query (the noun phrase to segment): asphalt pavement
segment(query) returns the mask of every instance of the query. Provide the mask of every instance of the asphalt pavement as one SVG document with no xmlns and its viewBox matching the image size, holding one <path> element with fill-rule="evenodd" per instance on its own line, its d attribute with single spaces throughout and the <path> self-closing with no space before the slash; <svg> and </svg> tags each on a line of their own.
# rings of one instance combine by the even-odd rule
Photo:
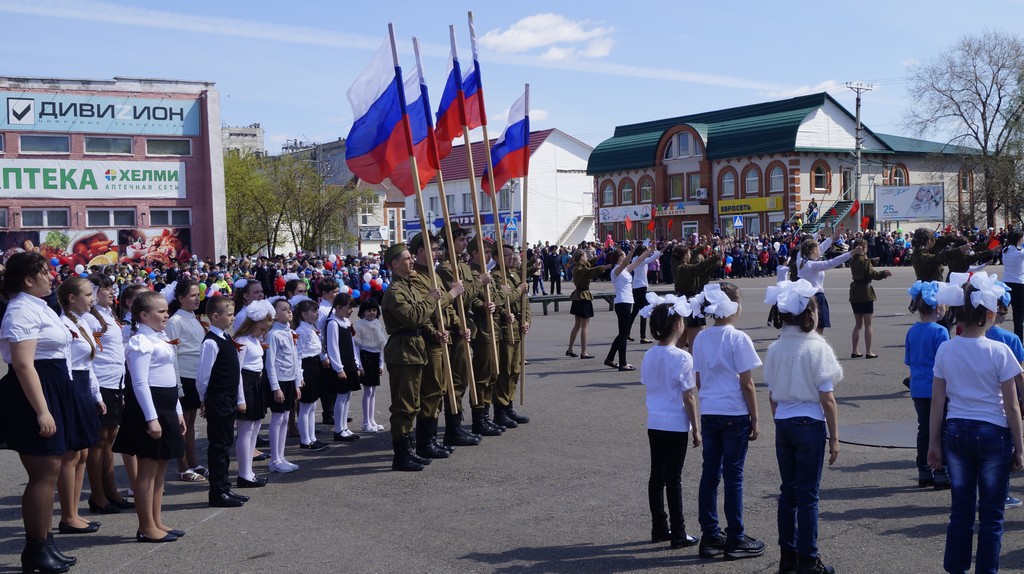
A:
<svg viewBox="0 0 1024 574">
<path fill-rule="evenodd" d="M 601 363 L 615 333 L 615 316 L 600 304 L 591 323 L 589 350 L 597 359 L 584 361 L 563 356 L 573 319 L 567 307 L 543 317 L 537 304 L 529 337 L 525 403 L 516 409 L 533 421 L 436 462 L 420 473 L 390 472 L 391 449 L 389 433 L 367 434 L 353 443 L 336 443 L 321 453 L 302 452 L 293 438 L 286 454 L 301 470 L 287 475 L 271 475 L 268 487 L 245 491 L 253 500 L 240 509 L 208 509 L 205 483 L 167 482 L 163 522 L 188 534 L 169 545 L 135 543 L 135 514 L 89 516 L 83 494 L 82 515 L 104 523 L 95 535 L 56 535 L 60 549 L 80 559 L 72 573 L 293 573 L 488 572 L 513 573 L 596 572 L 649 572 L 768 573 L 777 571 L 776 506 L 779 478 L 774 452 L 774 428 L 760 370 L 754 373 L 762 419 L 760 438 L 751 444 L 746 464 L 745 517 L 747 533 L 768 543 L 764 557 L 732 562 L 699 559 L 696 547 L 671 551 L 667 543 L 651 544 L 646 488 L 649 466 L 644 400 L 638 372 L 610 370 Z M 822 559 L 842 573 L 940 573 L 950 493 L 917 488 L 913 449 L 842 445 L 837 463 L 824 470 L 820 494 L 819 545 Z M 834 326 L 826 332 L 847 374 L 834 390 L 839 406 L 840 440 L 845 426 L 878 423 L 906 429 L 916 416 L 902 380 L 908 373 L 903 364 L 903 336 L 916 319 L 906 309 L 912 270 L 899 267 L 892 278 L 876 283 L 875 360 L 849 359 L 853 318 L 847 300 L 849 269 L 830 270 L 825 280 Z M 19 506 L 26 475 L 13 452 L 0 452 L 0 572 L 19 572 L 23 533 Z M 750 335 L 762 357 L 778 332 L 767 325 L 763 290 L 773 279 L 736 279 L 743 292 L 743 311 L 737 325 Z M 1024 509 L 1007 510 L 1001 565 L 1005 572 L 1024 571 Z M 684 507 L 688 532 L 700 536 L 695 512 L 701 455 L 691 448 L 683 470 Z M 389 401 L 386 382 L 379 394 L 377 420 L 385 423 Z M 629 343 L 628 360 L 638 366 L 648 345 Z M 360 397 L 353 397 L 353 430 L 361 427 Z M 1015 477 L 1010 494 L 1024 496 L 1024 485 Z M 330 429 L 318 424 L 319 438 L 330 440 Z M 594 283 L 594 291 L 608 290 L 608 283 Z M 257 472 L 266 472 L 266 463 L 257 463 Z"/>
</svg>

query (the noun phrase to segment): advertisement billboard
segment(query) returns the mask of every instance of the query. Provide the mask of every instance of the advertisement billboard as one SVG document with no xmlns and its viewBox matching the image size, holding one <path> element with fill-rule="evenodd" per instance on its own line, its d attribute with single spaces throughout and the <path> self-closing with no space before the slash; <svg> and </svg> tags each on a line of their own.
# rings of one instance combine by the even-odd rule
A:
<svg viewBox="0 0 1024 574">
<path fill-rule="evenodd" d="M 944 186 L 940 184 L 930 185 L 910 186 L 881 186 L 876 188 L 876 211 L 878 220 L 893 221 L 942 221 L 944 217 Z"/>
<path fill-rule="evenodd" d="M 15 253 L 26 251 L 37 251 L 48 259 L 56 258 L 62 263 L 73 267 L 80 265 L 87 267 L 125 263 L 150 265 L 158 262 L 166 266 L 171 264 L 173 260 L 187 259 L 191 257 L 191 230 L 187 228 L 159 228 L 150 228 L 67 230 L 63 229 L 0 232 L 0 252 L 4 261 Z"/>
<path fill-rule="evenodd" d="M 177 161 L 153 162 L 0 159 L 0 198 L 13 198 L 122 199 L 127 197 L 138 198 L 186 198 L 185 163 Z"/>
<path fill-rule="evenodd" d="M 75 132 L 109 134 L 140 135 L 200 136 L 201 108 L 199 100 L 155 98 L 113 97 L 82 94 L 68 94 L 25 92 L 0 92 L 5 112 L 0 121 L 0 130 L 27 132 Z"/>
</svg>

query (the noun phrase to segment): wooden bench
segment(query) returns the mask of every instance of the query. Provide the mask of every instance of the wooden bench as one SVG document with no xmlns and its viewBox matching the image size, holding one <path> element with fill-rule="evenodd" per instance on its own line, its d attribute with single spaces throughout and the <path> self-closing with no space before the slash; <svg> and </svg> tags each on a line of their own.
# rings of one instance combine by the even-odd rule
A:
<svg viewBox="0 0 1024 574">
<path fill-rule="evenodd" d="M 530 296 L 530 303 L 541 303 L 544 316 L 548 315 L 548 306 L 553 304 L 555 313 L 560 311 L 559 304 L 562 302 L 570 302 L 570 296 L 566 294 L 559 295 L 549 294 L 550 295 Z M 609 311 L 613 311 L 615 294 L 606 292 L 591 292 L 594 301 L 603 300 L 608 303 Z M 660 284 L 649 287 L 649 292 L 655 292 L 660 295 L 664 295 L 670 293 L 674 293 L 672 286 L 667 284 Z"/>
</svg>

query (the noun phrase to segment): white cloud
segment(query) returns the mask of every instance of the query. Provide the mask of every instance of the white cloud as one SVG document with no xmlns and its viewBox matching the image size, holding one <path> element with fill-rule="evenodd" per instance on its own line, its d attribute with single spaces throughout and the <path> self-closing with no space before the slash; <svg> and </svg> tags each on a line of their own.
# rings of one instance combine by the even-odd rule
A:
<svg viewBox="0 0 1024 574">
<path fill-rule="evenodd" d="M 608 55 L 614 42 L 610 36 L 614 30 L 610 27 L 594 26 L 590 20 L 573 21 L 561 15 L 550 13 L 540 13 L 520 20 L 504 30 L 491 30 L 479 39 L 481 45 L 500 53 L 516 53 L 527 52 L 540 48 L 548 48 L 541 57 L 546 60 L 563 60 L 575 57 L 590 58 L 600 58 Z"/>
<path fill-rule="evenodd" d="M 766 97 L 773 98 L 788 98 L 815 93 L 832 90 L 843 87 L 844 85 L 834 80 L 827 80 L 813 86 L 803 86 L 775 91 L 769 91 L 765 93 Z"/>
</svg>

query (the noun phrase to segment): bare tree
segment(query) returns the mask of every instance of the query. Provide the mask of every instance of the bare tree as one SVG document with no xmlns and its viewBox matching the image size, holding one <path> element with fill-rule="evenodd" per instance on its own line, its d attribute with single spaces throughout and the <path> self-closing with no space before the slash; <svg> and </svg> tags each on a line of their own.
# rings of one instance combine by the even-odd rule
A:
<svg viewBox="0 0 1024 574">
<path fill-rule="evenodd" d="M 1024 111 L 1024 41 L 1019 37 L 995 31 L 987 31 L 981 35 L 964 37 L 933 60 L 916 65 L 912 70 L 909 92 L 914 104 L 907 117 L 907 124 L 920 135 L 932 132 L 948 134 L 950 144 L 975 148 L 978 152 L 964 158 L 965 164 L 976 166 L 981 172 L 987 225 L 994 227 L 996 212 L 1009 206 L 1014 210 L 1018 209 L 1020 144 L 1022 137 L 1022 115 Z"/>
</svg>

